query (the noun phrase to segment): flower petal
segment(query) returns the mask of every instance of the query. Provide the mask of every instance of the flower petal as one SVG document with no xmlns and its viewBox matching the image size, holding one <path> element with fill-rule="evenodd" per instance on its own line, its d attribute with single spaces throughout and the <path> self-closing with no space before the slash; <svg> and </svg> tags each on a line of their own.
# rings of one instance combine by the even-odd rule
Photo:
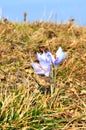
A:
<svg viewBox="0 0 86 130">
<path fill-rule="evenodd" d="M 50 64 L 54 63 L 55 59 L 53 55 L 49 52 L 47 52 L 47 58 L 49 59 L 50 63 Z"/>
<path fill-rule="evenodd" d="M 37 53 L 37 60 L 38 58 L 39 62 L 43 62 L 41 61 L 51 64 L 51 61 L 52 59 L 50 55 L 53 55 L 49 52 L 43 52 L 43 54 L 41 54 Z"/>
<path fill-rule="evenodd" d="M 56 53 L 56 59 L 54 63 L 56 65 L 60 64 L 65 58 L 66 57 L 66 53 L 62 51 L 62 48 L 60 46 Z"/>
<path fill-rule="evenodd" d="M 40 63 L 40 60 L 45 60 L 46 58 L 46 52 L 45 54 L 44 50 L 42 54 L 38 53 L 37 54 L 37 58 L 39 61 Z"/>
<path fill-rule="evenodd" d="M 34 69 L 36 72 L 34 73 L 39 74 L 41 74 L 47 76 L 49 76 L 50 72 L 50 65 L 45 63 L 37 64 L 39 63 L 33 63 L 31 64 Z"/>
</svg>

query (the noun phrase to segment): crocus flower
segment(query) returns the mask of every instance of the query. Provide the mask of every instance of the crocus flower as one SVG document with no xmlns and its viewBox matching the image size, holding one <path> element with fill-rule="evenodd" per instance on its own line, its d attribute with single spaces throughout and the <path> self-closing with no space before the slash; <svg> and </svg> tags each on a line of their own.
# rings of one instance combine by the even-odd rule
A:
<svg viewBox="0 0 86 130">
<path fill-rule="evenodd" d="M 42 75 L 49 76 L 51 69 L 51 65 L 53 64 L 57 66 L 58 65 L 65 59 L 66 55 L 66 53 L 62 51 L 62 49 L 63 48 L 59 47 L 56 53 L 56 57 L 55 57 L 50 53 L 52 52 L 43 52 L 42 54 L 38 53 L 37 54 L 37 58 L 39 62 L 39 64 L 37 63 L 33 63 L 31 64 L 34 69 L 36 74 L 41 74 Z"/>
<path fill-rule="evenodd" d="M 51 60 L 52 64 L 57 65 L 58 65 L 65 59 L 66 55 L 66 53 L 62 51 L 62 48 L 60 46 L 56 52 L 55 58 L 49 51 L 48 56 Z"/>
<path fill-rule="evenodd" d="M 41 74 L 42 75 L 49 76 L 51 69 L 51 61 L 49 57 L 47 55 L 49 54 L 45 52 L 42 53 L 44 54 L 41 54 L 37 53 L 37 59 L 39 60 L 39 64 L 37 63 L 33 63 L 31 64 L 34 69 L 36 74 Z"/>
<path fill-rule="evenodd" d="M 37 60 L 38 58 L 39 62 L 43 63 L 41 62 L 45 62 L 49 64 L 52 64 L 51 59 L 49 55 L 49 52 L 44 52 L 43 50 L 43 54 L 37 53 Z"/>
</svg>

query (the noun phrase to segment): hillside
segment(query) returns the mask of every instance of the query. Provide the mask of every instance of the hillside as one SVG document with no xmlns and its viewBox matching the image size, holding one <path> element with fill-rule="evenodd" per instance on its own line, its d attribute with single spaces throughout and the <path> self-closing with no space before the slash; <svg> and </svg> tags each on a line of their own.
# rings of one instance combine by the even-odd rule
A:
<svg viewBox="0 0 86 130">
<path fill-rule="evenodd" d="M 86 130 L 86 27 L 79 27 L 78 25 L 68 24 L 58 24 L 46 22 L 21 23 L 5 21 L 2 23 L 0 23 L 0 126 L 1 130 L 21 130 L 19 129 L 26 130 L 82 130 Z M 67 54 L 67 56 L 63 62 L 59 66 L 57 71 L 55 87 L 55 91 L 52 95 L 50 89 L 51 84 L 48 77 L 43 76 L 34 74 L 34 71 L 30 63 L 37 61 L 36 56 L 37 51 L 39 53 L 51 51 L 54 55 L 60 45 Z"/>
</svg>

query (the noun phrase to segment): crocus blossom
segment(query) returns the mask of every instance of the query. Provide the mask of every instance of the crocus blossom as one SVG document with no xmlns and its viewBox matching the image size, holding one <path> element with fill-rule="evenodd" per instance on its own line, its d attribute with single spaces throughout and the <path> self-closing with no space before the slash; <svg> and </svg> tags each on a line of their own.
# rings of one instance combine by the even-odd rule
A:
<svg viewBox="0 0 86 130">
<path fill-rule="evenodd" d="M 58 65 L 65 59 L 66 55 L 66 53 L 62 51 L 62 48 L 60 46 L 56 52 L 55 58 L 49 51 L 48 56 L 49 57 L 50 57 L 52 64 L 57 65 Z"/>
<path fill-rule="evenodd" d="M 56 60 L 55 58 L 54 64 L 57 65 L 61 63 L 65 58 L 66 57 L 66 53 L 62 51 L 62 48 L 60 46 L 56 53 Z"/>
<path fill-rule="evenodd" d="M 60 46 L 56 52 L 56 56 L 55 57 L 50 53 L 52 52 L 44 52 L 42 53 L 43 54 L 37 53 L 37 58 L 39 62 L 39 64 L 37 63 L 33 63 L 31 64 L 34 69 L 36 74 L 41 74 L 47 76 L 49 76 L 51 70 L 51 66 L 52 64 L 56 66 L 60 64 L 65 58 L 66 57 L 66 53 L 62 51 L 62 49 Z"/>
<path fill-rule="evenodd" d="M 34 69 L 36 74 L 43 74 L 41 75 L 49 76 L 51 69 L 51 61 L 47 55 L 49 53 L 43 52 L 43 54 L 41 54 L 37 53 L 37 59 L 39 60 L 39 64 L 37 63 L 33 63 L 31 64 Z"/>
</svg>

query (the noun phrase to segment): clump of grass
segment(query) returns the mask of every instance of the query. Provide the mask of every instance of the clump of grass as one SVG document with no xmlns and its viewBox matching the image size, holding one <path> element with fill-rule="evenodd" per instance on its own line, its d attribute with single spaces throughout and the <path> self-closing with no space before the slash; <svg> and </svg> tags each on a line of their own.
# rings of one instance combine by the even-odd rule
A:
<svg viewBox="0 0 86 130">
<path fill-rule="evenodd" d="M 0 23 L 0 46 L 1 44 L 0 53 L 0 108 L 0 129 L 13 130 L 19 129 L 28 130 L 37 130 L 35 129 L 44 130 L 48 130 L 46 129 L 52 130 L 56 129 L 60 130 L 75 129 L 73 130 L 82 129 L 86 130 L 86 66 L 85 68 L 86 60 L 86 47 L 85 43 L 86 35 L 86 27 L 79 27 L 73 24 L 69 29 L 68 25 L 43 22 L 25 23 L 23 24 L 7 22 L 8 23 Z M 34 74 L 30 64 L 33 61 L 37 60 L 35 57 L 36 52 L 40 52 L 50 50 L 53 54 L 57 50 L 60 45 L 67 53 L 67 56 L 64 62 L 59 66 L 58 71 L 56 78 L 55 91 L 51 96 L 50 90 L 49 79 L 45 77 L 39 76 Z"/>
</svg>

